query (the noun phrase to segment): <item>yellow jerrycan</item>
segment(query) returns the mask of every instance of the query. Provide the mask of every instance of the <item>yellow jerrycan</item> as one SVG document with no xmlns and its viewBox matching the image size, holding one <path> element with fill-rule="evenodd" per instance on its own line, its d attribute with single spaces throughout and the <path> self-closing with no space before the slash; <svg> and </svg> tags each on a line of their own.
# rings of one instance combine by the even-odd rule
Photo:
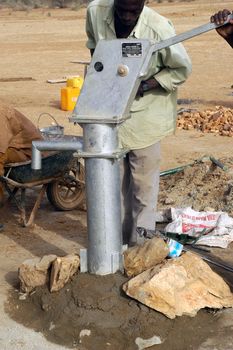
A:
<svg viewBox="0 0 233 350">
<path fill-rule="evenodd" d="M 82 77 L 76 76 L 78 77 L 74 77 L 67 79 L 67 82 L 66 87 L 61 88 L 61 109 L 65 111 L 73 111 L 73 110 L 75 106 L 83 84 L 84 80 Z"/>
</svg>

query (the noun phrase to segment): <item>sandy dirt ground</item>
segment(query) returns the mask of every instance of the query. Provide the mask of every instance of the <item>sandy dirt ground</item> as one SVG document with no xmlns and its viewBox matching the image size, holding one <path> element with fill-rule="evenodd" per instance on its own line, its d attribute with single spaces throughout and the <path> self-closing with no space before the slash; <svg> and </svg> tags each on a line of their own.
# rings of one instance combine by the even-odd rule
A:
<svg viewBox="0 0 233 350">
<path fill-rule="evenodd" d="M 49 112 L 64 126 L 67 134 L 80 134 L 81 130 L 68 122 L 69 112 L 60 111 L 60 90 L 63 84 L 48 84 L 46 79 L 57 79 L 72 75 L 83 74 L 83 67 L 71 62 L 77 60 L 89 60 L 89 54 L 85 46 L 85 8 L 78 12 L 66 9 L 40 9 L 24 12 L 25 11 L 0 10 L 0 44 L 1 56 L 0 79 L 31 77 L 33 80 L 13 82 L 0 82 L 0 100 L 13 105 L 23 112 L 36 124 L 40 113 Z M 48 254 L 64 255 L 75 252 L 86 245 L 86 211 L 80 210 L 65 213 L 55 211 L 44 197 L 33 228 L 21 228 L 18 223 L 18 212 L 12 203 L 0 210 L 1 222 L 5 223 L 5 229 L 1 234 L 0 275 L 0 310 L 1 314 L 0 333 L 0 349 L 15 350 L 65 349 L 64 344 L 59 337 L 44 336 L 48 330 L 36 326 L 36 322 L 24 322 L 9 312 L 9 304 L 13 298 L 8 293 L 17 287 L 17 269 L 21 262 L 28 258 Z M 185 46 L 193 62 L 193 73 L 187 82 L 180 88 L 178 108 L 196 108 L 200 110 L 218 105 L 233 108 L 233 91 L 231 87 L 233 83 L 232 63 L 232 49 L 213 31 L 186 42 Z M 196 131 L 177 131 L 175 135 L 166 138 L 162 143 L 162 170 L 189 163 L 206 154 L 212 154 L 216 157 L 227 158 L 232 155 L 233 139 L 209 134 L 203 135 Z M 189 2 L 171 2 L 153 5 L 157 11 L 171 19 L 179 33 L 208 22 L 210 14 L 221 8 L 231 8 L 232 3 L 228 1 L 193 1 Z M 214 319 L 203 314 L 202 324 L 210 322 L 210 328 L 206 327 L 206 332 L 194 346 L 191 341 L 182 344 L 182 331 L 179 332 L 179 348 L 174 347 L 170 338 L 167 349 L 176 350 L 196 349 L 203 350 L 212 349 L 225 350 L 233 348 L 230 332 L 233 326 L 233 315 L 230 309 L 218 315 L 217 326 L 212 327 Z M 198 321 L 188 327 L 190 333 L 200 331 Z M 180 331 L 189 323 L 189 318 L 180 322 Z M 28 201 L 29 207 L 34 197 L 33 192 L 29 192 Z M 48 125 L 50 119 L 41 120 L 40 126 Z M 168 326 L 168 333 L 174 327 L 173 323 Z M 93 345 L 87 350 L 93 350 Z M 176 334 L 172 333 L 174 339 Z"/>
</svg>

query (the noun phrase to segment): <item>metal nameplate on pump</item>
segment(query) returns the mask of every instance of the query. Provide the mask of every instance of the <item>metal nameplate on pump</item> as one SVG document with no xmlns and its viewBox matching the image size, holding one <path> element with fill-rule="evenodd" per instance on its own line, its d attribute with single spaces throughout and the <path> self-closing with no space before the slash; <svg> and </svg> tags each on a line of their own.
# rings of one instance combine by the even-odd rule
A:
<svg viewBox="0 0 233 350">
<path fill-rule="evenodd" d="M 139 42 L 132 43 L 132 42 L 130 43 L 122 43 L 122 56 L 125 57 L 138 57 L 142 56 L 142 44 Z"/>
</svg>

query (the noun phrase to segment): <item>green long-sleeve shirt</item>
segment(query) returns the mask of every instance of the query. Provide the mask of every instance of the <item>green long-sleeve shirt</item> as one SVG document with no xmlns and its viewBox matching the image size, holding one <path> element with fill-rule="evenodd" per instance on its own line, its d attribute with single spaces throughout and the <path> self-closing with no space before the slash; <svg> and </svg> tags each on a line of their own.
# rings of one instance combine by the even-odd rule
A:
<svg viewBox="0 0 233 350">
<path fill-rule="evenodd" d="M 188 55 L 182 44 L 177 44 L 165 49 L 161 50 L 154 55 L 149 68 L 148 73 L 144 80 L 153 77 L 158 81 L 161 87 L 147 92 L 143 97 L 139 97 L 134 100 L 131 109 L 131 118 L 119 126 L 119 141 L 121 147 L 132 149 L 141 149 L 149 146 L 157 142 L 170 133 L 174 132 L 176 124 L 176 117 L 177 89 L 179 85 L 183 83 L 191 72 L 191 62 Z M 90 49 L 95 49 L 98 41 L 102 39 L 116 39 L 114 24 L 113 0 L 95 0 L 90 3 L 87 10 L 86 31 L 88 37 L 87 46 Z M 174 27 L 171 22 L 148 7 L 144 6 L 143 10 L 135 27 L 129 37 L 132 38 L 153 40 L 159 42 L 175 35 Z"/>
</svg>

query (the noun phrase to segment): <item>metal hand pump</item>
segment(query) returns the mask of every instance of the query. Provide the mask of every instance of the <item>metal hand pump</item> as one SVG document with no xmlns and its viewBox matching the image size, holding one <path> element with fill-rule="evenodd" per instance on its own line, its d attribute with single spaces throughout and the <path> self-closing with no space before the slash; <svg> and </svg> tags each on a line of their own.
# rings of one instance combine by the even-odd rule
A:
<svg viewBox="0 0 233 350">
<path fill-rule="evenodd" d="M 70 121 L 81 125 L 83 129 L 83 146 L 77 143 L 66 144 L 64 140 L 58 141 L 34 141 L 32 148 L 33 153 L 32 160 L 32 169 L 39 169 L 41 165 L 41 159 L 40 150 L 76 150 L 79 157 L 85 158 L 86 188 L 87 200 L 88 248 L 80 251 L 81 261 L 81 271 L 102 275 L 113 273 L 122 268 L 123 263 L 122 252 L 122 242 L 121 219 L 119 157 L 123 157 L 127 150 L 118 149 L 118 125 L 130 117 L 130 109 L 141 81 L 146 74 L 153 54 L 157 51 L 219 27 L 213 23 L 209 23 L 164 41 L 157 43 L 147 40 L 131 39 L 102 40 L 98 43 L 85 79 L 84 85 Z"/>
</svg>

